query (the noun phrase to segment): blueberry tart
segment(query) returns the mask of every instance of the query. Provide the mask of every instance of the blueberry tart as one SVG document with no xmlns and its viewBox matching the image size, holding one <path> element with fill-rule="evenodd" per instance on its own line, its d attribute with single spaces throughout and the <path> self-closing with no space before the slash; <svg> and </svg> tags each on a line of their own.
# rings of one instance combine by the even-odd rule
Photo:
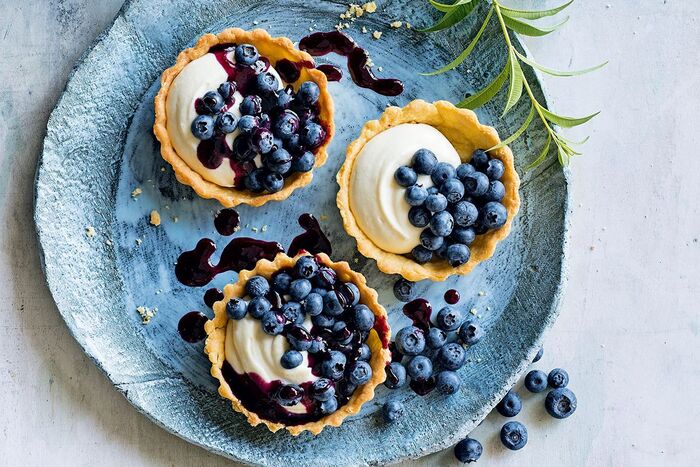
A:
<svg viewBox="0 0 700 467">
<path fill-rule="evenodd" d="M 474 112 L 458 108 L 446 101 L 431 103 L 415 99 L 404 108 L 388 107 L 378 120 L 366 122 L 357 139 L 348 146 L 345 161 L 336 178 L 340 186 L 337 201 L 346 231 L 357 240 L 358 249 L 364 256 L 375 259 L 380 270 L 389 274 L 398 274 L 411 281 L 426 279 L 441 281 L 454 274 L 467 274 L 479 263 L 492 256 L 498 242 L 507 236 L 520 204 L 518 192 L 519 178 L 515 170 L 512 152 L 507 146 L 488 151 L 500 143 L 496 129 L 480 124 Z"/>
<path fill-rule="evenodd" d="M 219 394 L 231 401 L 235 410 L 244 414 L 251 425 L 264 424 L 273 432 L 284 428 L 295 436 L 305 431 L 317 434 L 327 426 L 339 426 L 347 416 L 357 413 L 363 404 L 374 397 L 375 388 L 386 379 L 385 367 L 390 359 L 389 345 L 390 333 L 386 312 L 377 300 L 377 293 L 367 286 L 364 276 L 351 270 L 346 262 L 333 263 L 324 253 L 314 256 L 302 254 L 292 258 L 280 253 L 274 261 L 260 260 L 253 271 L 241 271 L 237 282 L 224 287 L 224 299 L 214 304 L 215 317 L 205 324 L 207 336 L 205 350 L 212 364 L 211 373 L 220 383 Z"/>
<path fill-rule="evenodd" d="M 161 145 L 161 156 L 172 166 L 178 181 L 191 187 L 202 197 L 215 199 L 227 207 L 243 204 L 259 206 L 271 200 L 284 200 L 297 188 L 311 183 L 313 168 L 321 166 L 327 159 L 327 149 L 334 132 L 332 100 L 327 88 L 327 77 L 315 68 L 312 56 L 295 48 L 289 39 L 281 37 L 274 38 L 262 29 L 247 31 L 233 27 L 216 34 L 207 34 L 201 37 L 194 46 L 181 52 L 174 65 L 163 72 L 160 89 L 155 99 L 155 117 L 154 132 Z"/>
</svg>

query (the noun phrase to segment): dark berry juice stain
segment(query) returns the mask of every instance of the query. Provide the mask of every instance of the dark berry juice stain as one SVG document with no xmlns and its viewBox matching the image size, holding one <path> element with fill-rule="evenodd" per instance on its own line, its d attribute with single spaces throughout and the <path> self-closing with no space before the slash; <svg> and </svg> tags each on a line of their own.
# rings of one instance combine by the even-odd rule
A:
<svg viewBox="0 0 700 467">
<path fill-rule="evenodd" d="M 413 325 L 426 331 L 430 328 L 431 323 L 430 322 L 432 310 L 431 304 L 426 300 L 422 298 L 418 298 L 404 305 L 403 310 L 404 314 L 413 321 Z"/>
<path fill-rule="evenodd" d="M 436 386 L 436 380 L 435 376 L 431 376 L 427 379 L 423 380 L 416 380 L 412 379 L 409 384 L 410 388 L 417 394 L 421 396 L 425 396 L 434 390 Z"/>
<path fill-rule="evenodd" d="M 342 70 L 338 67 L 334 65 L 330 64 L 322 64 L 317 66 L 317 69 L 325 74 L 329 82 L 336 82 L 342 80 Z"/>
<path fill-rule="evenodd" d="M 319 223 L 315 217 L 309 213 L 304 213 L 298 219 L 299 225 L 306 231 L 293 239 L 288 249 L 288 255 L 292 257 L 296 255 L 303 250 L 312 254 L 325 253 L 331 256 L 332 252 L 331 243 L 321 229 Z"/>
<path fill-rule="evenodd" d="M 229 236 L 236 232 L 240 227 L 240 217 L 238 212 L 232 208 L 225 208 L 227 209 L 222 209 L 215 215 L 214 224 L 218 233 L 224 236 Z"/>
<path fill-rule="evenodd" d="M 233 239 L 223 250 L 218 264 L 212 266 L 211 258 L 216 249 L 215 243 L 207 238 L 201 239 L 197 244 L 194 250 L 183 252 L 179 257 L 175 269 L 176 276 L 181 283 L 188 286 L 202 286 L 207 284 L 218 274 L 229 271 L 239 272 L 244 269 L 253 269 L 257 262 L 262 259 L 273 260 L 277 254 L 284 251 L 281 245 L 276 242 L 268 242 L 251 238 L 242 237 Z"/>
<path fill-rule="evenodd" d="M 208 317 L 199 311 L 193 311 L 186 314 L 179 320 L 178 327 L 178 331 L 183 340 L 190 343 L 194 343 L 199 342 L 205 339 L 207 335 L 204 326 L 208 319 Z"/>
<path fill-rule="evenodd" d="M 390 364 L 387 364 L 385 367 L 386 377 L 386 381 L 390 382 L 393 386 L 397 385 L 399 382 L 399 378 L 394 372 Z"/>
<path fill-rule="evenodd" d="M 216 288 L 209 288 L 205 293 L 203 298 L 205 303 L 209 308 L 213 308 L 213 304 L 224 299 L 224 294 L 220 289 Z"/>
<path fill-rule="evenodd" d="M 313 62 L 308 61 L 294 62 L 287 59 L 281 59 L 275 65 L 275 69 L 283 80 L 288 83 L 293 83 L 300 79 L 302 68 L 314 68 Z"/>
<path fill-rule="evenodd" d="M 380 337 L 383 349 L 389 348 L 389 339 L 390 329 L 386 317 L 382 316 L 380 317 L 376 317 L 374 327 L 373 327 L 377 333 Z"/>
<path fill-rule="evenodd" d="M 389 343 L 388 348 L 391 354 L 391 361 L 394 362 L 400 363 L 401 362 L 403 357 L 400 352 L 396 349 L 396 346 L 394 342 L 390 342 L 392 343 Z"/>
<path fill-rule="evenodd" d="M 446 291 L 444 295 L 444 299 L 447 304 L 453 305 L 458 303 L 460 299 L 460 295 L 458 291 L 454 289 L 451 289 Z"/>
<path fill-rule="evenodd" d="M 379 94 L 387 96 L 396 96 L 402 93 L 404 89 L 403 83 L 397 79 L 380 79 L 376 77 L 368 65 L 369 55 L 367 51 L 362 48 L 350 37 L 339 31 L 317 32 L 303 37 L 299 43 L 299 48 L 313 56 L 321 56 L 331 53 L 336 53 L 347 58 L 347 66 L 354 83 L 361 87 L 370 89 Z"/>
</svg>

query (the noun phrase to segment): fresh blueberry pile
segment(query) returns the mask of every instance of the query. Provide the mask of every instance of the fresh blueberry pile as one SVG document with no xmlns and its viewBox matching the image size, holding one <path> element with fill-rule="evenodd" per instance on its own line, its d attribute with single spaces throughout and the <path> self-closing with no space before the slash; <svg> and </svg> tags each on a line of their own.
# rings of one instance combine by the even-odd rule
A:
<svg viewBox="0 0 700 467">
<path fill-rule="evenodd" d="M 243 183 L 244 187 L 255 193 L 280 191 L 284 186 L 286 177 L 299 172 L 309 172 L 315 164 L 315 151 L 326 139 L 326 130 L 319 120 L 318 102 L 320 94 L 320 88 L 312 81 L 303 82 L 295 93 L 291 84 L 280 90 L 278 78 L 268 71 L 269 62 L 261 57 L 253 45 L 241 44 L 234 47 L 236 75 L 219 86 L 217 90 L 210 90 L 197 100 L 196 108 L 198 115 L 191 124 L 192 135 L 203 141 L 216 140 L 213 150 L 229 155 L 245 172 Z M 244 97 L 239 105 L 241 116 L 238 120 L 231 110 L 236 102 L 236 90 Z M 237 132 L 231 149 L 215 147 L 227 144 L 223 137 Z"/>
<path fill-rule="evenodd" d="M 365 305 L 360 303 L 360 291 L 354 283 L 339 281 L 333 269 L 322 265 L 313 256 L 301 256 L 293 268 L 281 270 L 274 274 L 270 280 L 260 276 L 251 277 L 245 285 L 246 298 L 233 298 L 227 304 L 226 309 L 229 319 L 239 320 L 248 315 L 260 321 L 263 331 L 270 335 L 284 335 L 291 348 L 282 355 L 280 363 L 284 369 L 297 368 L 303 361 L 303 352 L 307 352 L 313 373 L 320 377 L 308 387 L 285 385 L 273 396 L 280 405 L 289 406 L 304 400 L 315 404 L 319 414 L 329 414 L 347 402 L 357 388 L 371 379 L 372 369 L 369 363 L 371 352 L 369 347 L 365 342 L 375 323 L 375 314 Z M 313 324 L 309 330 L 305 325 L 307 315 Z M 287 394 L 294 394 L 294 398 L 290 400 Z"/>
<path fill-rule="evenodd" d="M 420 243 L 410 252 L 416 262 L 423 264 L 433 260 L 434 256 L 447 261 L 453 268 L 467 263 L 471 255 L 470 247 L 476 236 L 501 227 L 505 224 L 508 214 L 506 208 L 501 202 L 505 195 L 505 187 L 500 180 L 505 170 L 504 164 L 498 159 L 490 157 L 486 151 L 476 149 L 469 163 L 464 163 L 455 168 L 451 164 L 438 161 L 434 153 L 426 149 L 420 149 L 412 156 L 411 165 L 398 167 L 394 175 L 395 181 L 405 189 L 405 199 L 411 207 L 408 214 L 409 222 L 416 227 L 425 229 L 420 234 Z M 426 188 L 418 180 L 419 175 L 429 176 L 434 186 Z"/>
</svg>

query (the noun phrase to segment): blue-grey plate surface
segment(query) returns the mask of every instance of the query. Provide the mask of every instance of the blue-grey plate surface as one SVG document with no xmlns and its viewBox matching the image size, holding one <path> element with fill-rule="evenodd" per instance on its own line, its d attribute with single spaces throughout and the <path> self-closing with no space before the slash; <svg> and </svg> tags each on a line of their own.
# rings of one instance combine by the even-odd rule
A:
<svg viewBox="0 0 700 467">
<path fill-rule="evenodd" d="M 204 448 L 246 463 L 335 465 L 384 463 L 418 457 L 450 445 L 479 423 L 524 369 L 537 350 L 544 332 L 555 319 L 564 276 L 568 194 L 566 173 L 554 162 L 527 173 L 524 168 L 544 143 L 544 134 L 534 128 L 512 146 L 523 181 L 521 188 L 522 207 L 510 237 L 499 245 L 495 256 L 467 276 L 440 283 L 420 282 L 420 292 L 440 307 L 445 289 L 458 288 L 465 309 L 474 308 L 488 335 L 469 351 L 469 362 L 461 371 L 464 383 L 458 395 L 446 399 L 435 395 L 422 398 L 403 390 L 390 395 L 405 400 L 407 415 L 389 427 L 375 413 L 389 394 L 384 387 L 359 415 L 316 437 L 306 434 L 297 438 L 251 426 L 218 395 L 201 344 L 187 344 L 178 337 L 176 326 L 181 315 L 190 310 L 207 310 L 201 299 L 205 288 L 186 288 L 175 279 L 173 265 L 179 254 L 205 236 L 223 244 L 212 225 L 217 203 L 198 198 L 188 187 L 180 185 L 162 159 L 152 134 L 153 100 L 162 70 L 171 65 L 179 51 L 205 32 L 232 26 L 261 27 L 296 40 L 313 30 L 331 30 L 345 6 L 338 3 L 243 1 L 132 0 L 82 59 L 50 119 L 37 174 L 35 215 L 47 280 L 59 310 L 80 345 L 132 404 L 162 427 Z M 389 30 L 388 23 L 397 18 L 410 18 L 420 26 L 436 17 L 424 1 L 386 1 L 376 14 L 363 16 L 349 31 L 369 50 L 382 75 L 402 78 L 407 90 L 397 98 L 387 98 L 356 87 L 346 78 L 330 85 L 336 106 L 337 134 L 330 147 L 330 161 L 315 173 L 313 183 L 283 201 L 254 209 L 241 207 L 242 235 L 278 240 L 285 246 L 301 230 L 294 220 L 307 210 L 319 217 L 334 246 L 333 258 L 349 260 L 379 292 L 393 327 L 408 323 L 390 289 L 396 278 L 381 274 L 374 263 L 358 255 L 355 242 L 343 231 L 335 201 L 337 187 L 334 176 L 343 160 L 344 150 L 366 120 L 376 118 L 387 104 L 403 105 L 415 98 L 459 100 L 466 90 L 475 91 L 496 74 L 505 60 L 497 28 L 489 29 L 468 67 L 432 78 L 418 75 L 448 63 L 461 49 L 474 22 L 438 34 L 426 35 L 412 29 Z M 498 118 L 501 108 L 491 105 L 479 110 L 480 119 L 509 134 L 519 126 L 527 110 L 525 101 L 504 120 Z M 135 308 L 140 305 L 159 308 L 150 325 L 143 326 Z M 149 226 L 148 213 L 157 208 L 163 219 L 161 227 Z M 385 32 L 378 41 L 360 32 L 361 26 Z M 220 275 L 212 284 L 218 286 L 236 279 L 233 273 Z M 536 94 L 544 100 L 537 76 L 529 75 Z M 85 226 L 94 226 L 97 233 L 91 240 L 85 235 Z M 129 193 L 138 186 L 144 192 L 134 200 Z M 340 65 L 338 56 L 328 59 Z"/>
</svg>

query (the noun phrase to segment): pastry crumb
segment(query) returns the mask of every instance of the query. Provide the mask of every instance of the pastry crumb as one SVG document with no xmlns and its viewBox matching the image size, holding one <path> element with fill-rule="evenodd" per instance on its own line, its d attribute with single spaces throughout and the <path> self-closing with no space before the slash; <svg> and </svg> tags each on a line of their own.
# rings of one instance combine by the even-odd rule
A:
<svg viewBox="0 0 700 467">
<path fill-rule="evenodd" d="M 178 216 L 172 216 L 172 221 L 175 223 L 177 223 L 179 220 Z"/>
<path fill-rule="evenodd" d="M 321 214 L 320 216 L 320 220 L 323 221 L 324 221 L 328 220 L 328 216 L 325 214 Z"/>
<path fill-rule="evenodd" d="M 266 232 L 268 230 L 268 226 L 267 225 L 263 225 L 261 229 L 262 232 Z"/>
<path fill-rule="evenodd" d="M 144 306 L 138 306 L 135 310 L 139 313 L 143 325 L 147 325 L 155 315 L 158 310 L 159 309 L 155 308 L 150 309 Z"/>
<path fill-rule="evenodd" d="M 160 170 L 161 172 L 165 172 L 166 170 L 166 168 L 165 167 L 161 167 Z"/>
<path fill-rule="evenodd" d="M 131 197 L 134 199 L 138 198 L 138 196 L 142 194 L 142 190 L 140 187 L 136 187 L 131 193 Z"/>
<path fill-rule="evenodd" d="M 376 40 L 379 40 L 381 37 L 383 32 L 376 30 L 372 33 L 372 37 Z"/>
<path fill-rule="evenodd" d="M 376 12 L 377 8 L 376 2 L 372 1 L 373 2 L 368 2 L 362 5 L 362 9 L 368 13 L 372 13 Z"/>
<path fill-rule="evenodd" d="M 477 314 L 477 310 L 476 308 L 472 308 L 470 311 L 470 312 L 472 315 L 476 315 Z"/>
<path fill-rule="evenodd" d="M 141 245 L 142 241 L 142 239 L 138 238 L 136 240 L 135 238 L 135 242 L 137 245 Z"/>
<path fill-rule="evenodd" d="M 104 243 L 109 246 L 112 246 L 113 244 L 113 243 L 110 239 L 106 239 Z"/>
<path fill-rule="evenodd" d="M 96 232 L 93 226 L 87 226 L 85 229 L 85 233 L 86 237 L 91 238 L 93 238 L 96 234 Z"/>
<path fill-rule="evenodd" d="M 150 214 L 150 218 L 149 221 L 151 225 L 155 226 L 159 226 L 161 223 L 161 218 L 159 212 L 156 210 L 152 210 Z"/>
<path fill-rule="evenodd" d="M 258 232 L 259 229 L 257 227 L 253 227 L 250 229 L 254 232 Z"/>
<path fill-rule="evenodd" d="M 377 71 L 381 72 L 383 71 L 383 67 L 381 66 L 380 65 L 377 69 Z"/>
<path fill-rule="evenodd" d="M 254 25 L 258 25 L 259 23 L 259 21 L 255 20 L 253 22 Z"/>
<path fill-rule="evenodd" d="M 403 25 L 402 21 L 394 21 L 390 23 L 390 27 L 394 29 L 398 29 L 399 28 Z"/>
<path fill-rule="evenodd" d="M 406 29 L 411 29 L 412 27 L 412 25 L 408 22 L 406 22 L 405 25 Z"/>
<path fill-rule="evenodd" d="M 485 292 L 483 291 L 479 291 L 478 294 L 480 296 L 484 296 L 485 294 Z"/>
<path fill-rule="evenodd" d="M 362 33 L 366 33 L 368 32 L 367 28 L 363 26 L 361 30 Z"/>
</svg>

